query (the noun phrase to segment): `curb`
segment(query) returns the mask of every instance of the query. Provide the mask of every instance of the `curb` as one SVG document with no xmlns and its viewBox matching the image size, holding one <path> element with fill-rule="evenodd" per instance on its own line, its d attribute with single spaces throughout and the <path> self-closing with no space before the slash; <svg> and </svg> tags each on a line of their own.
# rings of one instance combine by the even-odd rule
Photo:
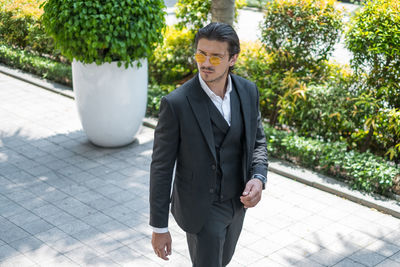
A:
<svg viewBox="0 0 400 267">
<path fill-rule="evenodd" d="M 277 159 L 270 159 L 269 168 L 270 171 L 296 181 L 321 190 L 347 199 L 367 207 L 372 208 L 400 219 L 400 200 L 394 200 L 375 194 L 365 194 L 351 189 L 350 186 L 338 180 L 332 178 L 297 166 Z M 53 82 L 41 78 L 35 75 L 26 73 L 16 69 L 12 69 L 0 63 L 0 72 L 7 75 L 40 87 L 47 90 L 69 98 L 74 99 L 74 94 L 72 88 Z M 143 118 L 143 126 L 155 129 L 157 122 L 157 120 L 153 118 Z"/>
<path fill-rule="evenodd" d="M 36 75 L 24 72 L 18 69 L 14 69 L 0 63 L 0 73 L 2 73 L 15 78 L 23 81 L 40 87 L 47 90 L 64 96 L 69 98 L 74 99 L 74 94 L 72 88 L 67 86 L 44 79 Z"/>
</svg>

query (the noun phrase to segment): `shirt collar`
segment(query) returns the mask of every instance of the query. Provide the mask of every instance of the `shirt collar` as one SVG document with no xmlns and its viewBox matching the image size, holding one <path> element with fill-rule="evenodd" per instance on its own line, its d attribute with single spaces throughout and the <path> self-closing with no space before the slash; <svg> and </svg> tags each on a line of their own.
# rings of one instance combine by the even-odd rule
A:
<svg viewBox="0 0 400 267">
<path fill-rule="evenodd" d="M 198 74 L 199 78 L 200 84 L 205 93 L 212 99 L 218 99 L 223 100 L 222 98 L 217 95 L 210 89 L 206 83 L 202 78 L 200 74 Z M 231 77 L 228 73 L 228 82 L 227 89 L 225 94 L 224 99 L 228 96 L 229 96 L 232 90 L 232 84 Z"/>
</svg>

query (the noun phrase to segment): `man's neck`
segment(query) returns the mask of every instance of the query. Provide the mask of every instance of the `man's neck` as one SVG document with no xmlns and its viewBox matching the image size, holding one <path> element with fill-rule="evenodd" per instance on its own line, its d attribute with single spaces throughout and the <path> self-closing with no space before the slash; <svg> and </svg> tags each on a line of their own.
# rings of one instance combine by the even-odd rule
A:
<svg viewBox="0 0 400 267">
<path fill-rule="evenodd" d="M 206 82 L 207 85 L 210 89 L 212 91 L 218 96 L 222 98 L 223 99 L 225 95 L 227 89 L 228 81 L 228 73 L 224 78 L 217 81 L 210 82 Z"/>
</svg>

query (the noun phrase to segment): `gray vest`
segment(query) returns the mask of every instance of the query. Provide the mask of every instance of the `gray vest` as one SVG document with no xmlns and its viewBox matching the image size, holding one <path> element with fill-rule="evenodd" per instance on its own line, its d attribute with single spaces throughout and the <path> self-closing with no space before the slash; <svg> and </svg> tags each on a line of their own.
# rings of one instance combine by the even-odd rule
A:
<svg viewBox="0 0 400 267">
<path fill-rule="evenodd" d="M 235 197 L 239 197 L 244 189 L 243 180 L 243 169 L 244 133 L 244 129 L 243 118 L 239 98 L 235 87 L 233 86 L 230 97 L 231 107 L 231 126 L 226 122 L 222 115 L 212 102 L 210 99 L 209 104 L 210 115 L 215 144 L 217 160 L 217 176 L 215 188 L 216 200 L 224 201 Z"/>
</svg>

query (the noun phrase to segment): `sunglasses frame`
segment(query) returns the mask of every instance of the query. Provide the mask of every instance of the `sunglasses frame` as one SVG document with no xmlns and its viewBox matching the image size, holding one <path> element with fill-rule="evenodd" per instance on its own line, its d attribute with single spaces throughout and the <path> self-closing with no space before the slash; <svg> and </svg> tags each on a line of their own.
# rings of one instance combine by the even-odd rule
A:
<svg viewBox="0 0 400 267">
<path fill-rule="evenodd" d="M 222 58 L 217 56 L 209 56 L 202 54 L 204 53 L 196 52 L 195 54 L 195 58 L 196 62 L 200 63 L 200 64 L 205 62 L 208 56 L 210 62 L 213 66 L 217 66 L 221 64 L 221 61 L 223 57 Z M 225 58 L 225 55 L 224 56 Z"/>
</svg>

